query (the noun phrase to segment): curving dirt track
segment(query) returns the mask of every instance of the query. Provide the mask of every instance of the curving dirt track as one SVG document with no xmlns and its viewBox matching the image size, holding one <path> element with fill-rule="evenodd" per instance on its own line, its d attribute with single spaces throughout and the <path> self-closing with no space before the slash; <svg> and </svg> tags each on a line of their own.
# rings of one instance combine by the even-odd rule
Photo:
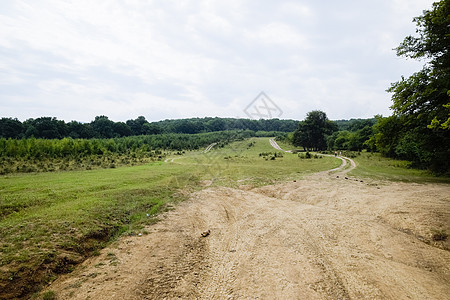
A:
<svg viewBox="0 0 450 300">
<path fill-rule="evenodd" d="M 98 256 L 87 261 L 71 274 L 61 277 L 49 287 L 62 299 L 263 299 L 446 299 L 450 293 L 450 254 L 448 241 L 432 241 L 431 228 L 442 228 L 450 233 L 450 189 L 449 185 L 393 183 L 347 179 L 339 173 L 322 172 L 301 180 L 257 188 L 243 186 L 238 189 L 219 187 L 207 188 L 192 195 L 190 200 L 181 204 L 174 210 L 165 214 L 161 222 L 149 227 L 147 236 L 123 238 Z M 208 229 L 211 233 L 205 237 L 200 234 Z"/>
</svg>

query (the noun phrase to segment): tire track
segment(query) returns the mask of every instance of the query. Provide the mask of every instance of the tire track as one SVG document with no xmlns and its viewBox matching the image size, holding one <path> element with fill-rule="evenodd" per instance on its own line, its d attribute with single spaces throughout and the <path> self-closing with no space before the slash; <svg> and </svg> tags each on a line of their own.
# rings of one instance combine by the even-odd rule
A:
<svg viewBox="0 0 450 300">
<path fill-rule="evenodd" d="M 217 143 L 211 143 L 213 144 L 208 145 L 204 151 L 201 153 L 206 153 L 210 151 L 216 144 L 217 146 Z"/>
</svg>

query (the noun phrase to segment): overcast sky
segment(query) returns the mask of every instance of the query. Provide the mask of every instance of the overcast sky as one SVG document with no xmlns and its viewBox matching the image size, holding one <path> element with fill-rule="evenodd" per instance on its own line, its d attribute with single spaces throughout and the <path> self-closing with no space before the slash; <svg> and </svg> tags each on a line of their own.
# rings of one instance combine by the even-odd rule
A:
<svg viewBox="0 0 450 300">
<path fill-rule="evenodd" d="M 45 116 L 53 116 L 67 121 L 74 120 L 88 122 L 98 115 L 105 115 L 116 121 L 123 121 L 143 115 L 150 121 L 190 117 L 246 117 L 244 110 L 263 90 L 282 111 L 281 118 L 302 120 L 310 110 L 324 110 L 330 119 L 369 118 L 377 114 L 390 115 L 391 95 L 384 91 L 394 82 L 419 70 L 424 63 L 397 57 L 394 50 L 406 35 L 415 34 L 415 27 L 412 18 L 421 15 L 424 9 L 431 9 L 433 0 L 362 0 L 248 1 L 244 0 L 202 1 L 179 0 L 175 1 L 125 0 L 21 1 L 1 0 L 0 8 L 0 117 L 16 117 L 20 120 Z"/>
</svg>

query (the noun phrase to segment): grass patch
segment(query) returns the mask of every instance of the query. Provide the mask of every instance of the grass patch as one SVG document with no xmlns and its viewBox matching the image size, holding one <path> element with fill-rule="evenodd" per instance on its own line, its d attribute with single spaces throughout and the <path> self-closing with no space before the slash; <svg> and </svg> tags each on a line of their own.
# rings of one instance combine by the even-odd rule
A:
<svg viewBox="0 0 450 300">
<path fill-rule="evenodd" d="M 52 300 L 57 299 L 56 296 L 55 292 L 53 291 L 49 291 L 45 292 L 42 296 L 42 299 L 45 300 Z"/>
<path fill-rule="evenodd" d="M 166 208 L 168 204 L 182 200 L 184 196 L 178 192 L 182 188 L 196 186 L 196 178 L 187 173 L 184 166 L 153 163 L 142 166 L 86 171 L 73 171 L 53 173 L 22 174 L 0 177 L 0 259 L 0 286 L 4 287 L 0 298 L 10 298 L 21 297 L 36 291 L 40 285 L 53 280 L 57 274 L 69 272 L 79 263 L 87 257 L 96 253 L 117 236 L 126 232 L 131 233 L 141 230 L 144 225 L 154 222 L 156 214 Z"/>
<path fill-rule="evenodd" d="M 381 156 L 381 154 L 377 153 L 361 152 L 359 155 L 355 155 L 353 159 L 357 165 L 357 167 L 349 173 L 349 175 L 363 177 L 371 178 L 379 180 L 401 181 L 405 182 L 428 183 L 450 183 L 450 177 L 438 177 L 425 170 L 414 169 L 410 167 L 410 162 L 406 161 L 392 159 Z"/>
<path fill-rule="evenodd" d="M 342 161 L 332 157 L 324 157 L 320 159 L 300 159 L 298 155 L 275 150 L 270 144 L 268 138 L 252 138 L 248 140 L 232 143 L 221 148 L 213 148 L 213 150 L 207 153 L 191 152 L 184 157 L 176 160 L 176 163 L 188 166 L 198 177 L 204 180 L 213 180 L 217 185 L 236 186 L 244 184 L 259 186 L 286 180 L 298 179 L 303 176 L 322 171 L 338 167 Z"/>
</svg>

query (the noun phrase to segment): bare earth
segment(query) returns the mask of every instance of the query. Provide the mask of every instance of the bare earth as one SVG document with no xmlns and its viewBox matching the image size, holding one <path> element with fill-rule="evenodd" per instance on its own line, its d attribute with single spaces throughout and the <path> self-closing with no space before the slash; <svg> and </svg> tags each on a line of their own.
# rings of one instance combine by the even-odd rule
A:
<svg viewBox="0 0 450 300">
<path fill-rule="evenodd" d="M 345 174 L 330 174 L 325 172 L 314 175 L 302 180 L 254 189 L 246 186 L 236 189 L 220 187 L 208 188 L 193 194 L 190 200 L 181 204 L 174 210 L 165 214 L 161 222 L 147 228 L 148 235 L 123 238 L 94 258 L 88 260 L 72 273 L 61 277 L 48 288 L 56 292 L 58 299 L 170 299 L 174 298 L 195 299 L 246 299 L 450 299 L 450 258 L 449 241 L 433 241 L 431 229 L 443 229 L 450 233 L 450 185 L 416 184 L 364 181 L 344 178 Z M 205 238 L 200 234 L 208 229 L 211 233 Z"/>
</svg>

